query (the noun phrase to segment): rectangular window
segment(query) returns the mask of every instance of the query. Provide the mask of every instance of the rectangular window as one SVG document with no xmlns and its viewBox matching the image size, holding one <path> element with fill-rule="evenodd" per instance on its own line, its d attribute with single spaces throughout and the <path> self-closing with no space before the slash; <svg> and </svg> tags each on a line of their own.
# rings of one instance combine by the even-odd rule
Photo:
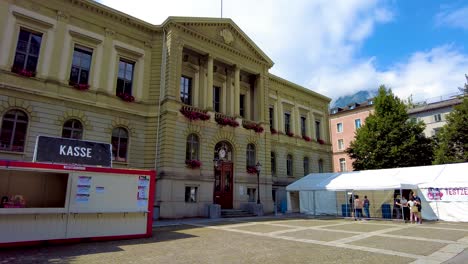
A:
<svg viewBox="0 0 468 264">
<path fill-rule="evenodd" d="M 359 119 L 355 119 L 355 128 L 357 129 L 361 127 L 361 120 Z"/>
<path fill-rule="evenodd" d="M 274 128 L 274 108 L 270 106 L 269 109 L 269 118 L 270 128 Z"/>
<path fill-rule="evenodd" d="M 302 116 L 301 117 L 301 134 L 302 136 L 306 136 L 306 117 Z"/>
<path fill-rule="evenodd" d="M 116 94 L 119 96 L 121 94 L 125 94 L 132 95 L 132 87 L 133 77 L 134 67 L 135 63 L 133 62 L 122 59 L 120 59 L 119 62 L 119 66 L 117 84 Z"/>
<path fill-rule="evenodd" d="M 288 112 L 284 113 L 284 127 L 285 133 L 289 133 L 291 132 L 290 129 L 290 113 L 286 113 Z"/>
<path fill-rule="evenodd" d="M 185 202 L 188 203 L 196 203 L 197 201 L 197 197 L 198 187 L 188 186 L 186 186 L 185 189 Z"/>
<path fill-rule="evenodd" d="M 188 77 L 184 76 L 182 76 L 180 82 L 180 98 L 181 102 L 187 105 L 191 105 L 192 101 L 191 102 L 192 92 L 192 79 Z"/>
<path fill-rule="evenodd" d="M 347 171 L 346 166 L 346 160 L 344 158 L 340 158 L 342 159 L 339 159 L 340 167 L 340 171 L 343 172 Z"/>
<path fill-rule="evenodd" d="M 244 94 L 240 94 L 240 116 L 244 118 L 245 118 L 245 96 Z"/>
<path fill-rule="evenodd" d="M 26 71 L 32 74 L 33 77 L 35 74 L 38 62 L 39 54 L 42 38 L 42 34 L 37 33 L 33 33 L 22 28 L 21 27 L 18 39 L 14 61 L 12 71 L 17 73 L 21 73 Z"/>
<path fill-rule="evenodd" d="M 324 172 L 323 161 L 321 158 L 318 162 L 318 167 L 319 173 L 323 173 Z"/>
<path fill-rule="evenodd" d="M 308 175 L 309 173 L 309 159 L 308 157 L 304 157 L 303 161 L 304 175 Z"/>
<path fill-rule="evenodd" d="M 344 149 L 344 140 L 343 139 L 339 139 L 338 142 L 338 149 L 340 150 Z"/>
<path fill-rule="evenodd" d="M 316 120 L 315 123 L 315 129 L 316 137 L 317 141 L 319 139 L 321 139 L 321 132 L 320 134 L 321 126 L 320 121 Z"/>
<path fill-rule="evenodd" d="M 292 157 L 291 155 L 287 155 L 287 176 L 293 176 L 293 162 Z"/>
<path fill-rule="evenodd" d="M 343 124 L 341 123 L 337 123 L 337 132 L 339 133 L 343 132 Z"/>
<path fill-rule="evenodd" d="M 215 112 L 220 112 L 220 102 L 221 94 L 220 96 L 221 89 L 220 87 L 214 86 L 213 87 L 213 108 Z"/>
<path fill-rule="evenodd" d="M 90 71 L 92 55 L 92 50 L 84 47 L 75 46 L 74 50 L 72 63 L 69 82 L 70 82 L 70 85 L 83 84 L 88 84 L 89 75 Z"/>
<path fill-rule="evenodd" d="M 276 162 L 275 153 L 273 152 L 271 152 L 271 170 L 272 176 L 276 176 Z"/>
<path fill-rule="evenodd" d="M 434 116 L 434 121 L 436 122 L 440 122 L 441 120 L 441 114 L 437 114 L 435 115 Z"/>
<path fill-rule="evenodd" d="M 256 200 L 256 188 L 247 188 L 248 202 L 255 202 Z"/>
</svg>

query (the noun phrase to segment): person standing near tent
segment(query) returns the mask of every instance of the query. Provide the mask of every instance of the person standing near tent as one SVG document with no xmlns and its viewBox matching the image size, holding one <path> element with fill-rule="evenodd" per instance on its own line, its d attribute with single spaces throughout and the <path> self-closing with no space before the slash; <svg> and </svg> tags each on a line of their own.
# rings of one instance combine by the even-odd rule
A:
<svg viewBox="0 0 468 264">
<path fill-rule="evenodd" d="M 418 209 L 416 213 L 417 215 L 419 225 L 420 224 L 422 224 L 421 204 L 421 200 L 419 196 L 417 196 L 415 192 L 412 192 L 412 197 L 415 202 L 417 209 Z"/>
<path fill-rule="evenodd" d="M 400 195 L 397 195 L 394 200 L 394 205 L 393 209 L 396 216 L 396 219 L 400 219 L 402 217 L 401 206 L 401 202 Z"/>
<path fill-rule="evenodd" d="M 410 199 L 407 204 L 410 212 L 410 221 L 413 225 L 415 222 L 418 223 L 418 219 L 417 214 L 418 210 L 417 205 L 413 197 L 410 197 Z"/>
<path fill-rule="evenodd" d="M 370 202 L 367 197 L 368 196 L 364 196 L 363 206 L 366 217 L 366 218 L 370 218 L 370 212 L 369 210 L 370 206 Z"/>
<path fill-rule="evenodd" d="M 408 200 L 406 200 L 405 196 L 402 196 L 401 203 L 400 203 L 403 209 L 403 218 L 406 223 L 407 219 L 408 221 L 410 217 L 410 211 L 408 205 Z"/>
<path fill-rule="evenodd" d="M 362 218 L 363 214 L 362 212 L 363 204 L 361 200 L 360 200 L 358 195 L 355 195 L 354 205 L 355 211 L 355 220 Z"/>
</svg>

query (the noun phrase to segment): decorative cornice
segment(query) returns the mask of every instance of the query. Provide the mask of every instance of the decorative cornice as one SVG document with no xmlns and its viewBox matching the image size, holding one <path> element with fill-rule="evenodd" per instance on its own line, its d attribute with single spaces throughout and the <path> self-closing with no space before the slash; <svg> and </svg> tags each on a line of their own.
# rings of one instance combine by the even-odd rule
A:
<svg viewBox="0 0 468 264">
<path fill-rule="evenodd" d="M 228 45 L 220 42 L 216 40 L 203 35 L 198 32 L 184 26 L 184 25 L 172 22 L 171 22 L 166 25 L 167 28 L 173 27 L 181 30 L 185 33 L 200 40 L 207 42 L 212 45 L 216 47 L 221 48 L 230 52 L 238 56 L 258 64 L 268 66 L 268 62 L 254 58 L 243 53 L 243 52 Z M 201 26 L 206 25 L 210 25 L 206 23 L 190 23 L 192 24 L 201 25 Z M 209 23 L 214 25 L 218 25 L 218 23 Z M 257 51 L 254 53 L 258 55 Z"/>
<path fill-rule="evenodd" d="M 69 19 L 69 14 L 65 12 L 58 10 L 57 13 L 57 20 L 60 21 L 67 22 Z"/>
<path fill-rule="evenodd" d="M 99 16 L 103 16 L 108 18 L 138 29 L 139 30 L 149 33 L 160 32 L 160 27 L 151 24 L 130 16 L 126 14 L 113 9 L 106 6 L 90 0 L 67 0 L 72 4 L 79 7 L 95 13 L 99 15 Z"/>
</svg>

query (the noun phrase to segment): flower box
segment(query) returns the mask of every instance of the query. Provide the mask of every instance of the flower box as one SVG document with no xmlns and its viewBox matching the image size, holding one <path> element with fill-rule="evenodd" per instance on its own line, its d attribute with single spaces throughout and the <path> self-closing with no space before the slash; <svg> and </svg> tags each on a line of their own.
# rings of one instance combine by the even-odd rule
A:
<svg viewBox="0 0 468 264">
<path fill-rule="evenodd" d="M 317 142 L 322 145 L 325 144 L 325 141 L 321 139 L 318 139 Z"/>
<path fill-rule="evenodd" d="M 27 70 L 23 68 L 21 68 L 17 66 L 13 66 L 11 69 L 11 71 L 22 76 L 27 77 L 35 77 L 36 73 L 37 72 Z"/>
<path fill-rule="evenodd" d="M 129 102 L 134 102 L 135 98 L 131 95 L 127 93 L 119 93 L 116 95 L 124 101 Z"/>
<path fill-rule="evenodd" d="M 293 137 L 294 135 L 295 134 L 291 132 L 287 132 L 286 135 L 290 137 Z"/>
<path fill-rule="evenodd" d="M 238 127 L 239 125 L 239 123 L 235 120 L 231 118 L 223 117 L 219 117 L 215 118 L 215 120 L 219 125 L 224 126 L 228 125 L 229 126 L 234 127 Z"/>
<path fill-rule="evenodd" d="M 262 133 L 264 131 L 263 127 L 259 124 L 251 122 L 243 122 L 243 127 L 246 129 L 253 130 L 257 133 Z"/>
<path fill-rule="evenodd" d="M 257 174 L 258 172 L 258 171 L 255 166 L 248 166 L 247 169 L 247 173 L 250 174 Z"/>
<path fill-rule="evenodd" d="M 192 121 L 193 120 L 200 120 L 205 121 L 210 119 L 210 115 L 209 114 L 193 110 L 187 107 L 182 107 L 180 110 L 181 113 L 187 118 Z"/>
<path fill-rule="evenodd" d="M 272 134 L 277 134 L 278 132 L 276 129 L 272 128 L 270 128 L 271 135 Z"/>
<path fill-rule="evenodd" d="M 76 89 L 81 91 L 88 90 L 90 86 L 88 85 L 90 84 L 80 84 L 72 82 L 70 82 L 68 83 Z"/>
<path fill-rule="evenodd" d="M 305 141 L 310 142 L 311 140 L 311 138 L 305 135 L 302 136 L 302 137 Z"/>
<path fill-rule="evenodd" d="M 185 163 L 188 168 L 195 169 L 201 167 L 202 163 L 198 160 L 186 160 Z"/>
</svg>

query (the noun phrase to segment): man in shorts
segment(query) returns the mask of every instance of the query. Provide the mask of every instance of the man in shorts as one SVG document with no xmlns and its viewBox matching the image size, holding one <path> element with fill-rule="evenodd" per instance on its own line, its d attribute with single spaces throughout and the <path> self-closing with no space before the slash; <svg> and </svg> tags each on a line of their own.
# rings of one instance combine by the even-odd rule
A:
<svg viewBox="0 0 468 264">
<path fill-rule="evenodd" d="M 422 220 L 421 207 L 422 209 L 421 204 L 421 200 L 419 196 L 414 192 L 412 192 L 412 196 L 414 200 L 414 202 L 415 202 L 418 209 L 418 212 L 416 213 L 418 220 L 418 224 L 422 224 Z"/>
</svg>

